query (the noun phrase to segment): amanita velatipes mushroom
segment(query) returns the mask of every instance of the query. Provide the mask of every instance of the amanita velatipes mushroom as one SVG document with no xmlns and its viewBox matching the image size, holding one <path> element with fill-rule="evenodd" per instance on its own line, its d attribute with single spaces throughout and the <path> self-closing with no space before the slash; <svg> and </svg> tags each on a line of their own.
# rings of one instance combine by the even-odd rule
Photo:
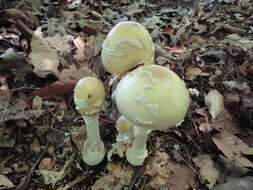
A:
<svg viewBox="0 0 253 190">
<path fill-rule="evenodd" d="M 105 150 L 103 142 L 100 140 L 99 123 L 98 119 L 99 117 L 99 113 L 102 107 L 105 97 L 105 92 L 103 84 L 101 81 L 93 77 L 87 77 L 79 80 L 75 87 L 74 92 L 74 100 L 76 107 L 78 111 L 82 116 L 85 122 L 87 135 L 87 138 L 83 146 L 82 157 L 84 162 L 91 166 L 96 165 L 102 161 L 105 155 Z"/>
<path fill-rule="evenodd" d="M 119 112 L 128 120 L 135 125 L 138 130 L 136 132 L 134 141 L 131 147 L 126 152 L 126 157 L 129 163 L 135 166 L 142 165 L 148 154 L 146 146 L 146 142 L 148 134 L 151 130 L 164 130 L 176 126 L 183 121 L 188 109 L 190 100 L 186 86 L 183 80 L 173 71 L 164 67 L 155 65 L 144 65 L 130 72 L 122 78 L 117 87 L 115 93 L 115 99 Z"/>
</svg>

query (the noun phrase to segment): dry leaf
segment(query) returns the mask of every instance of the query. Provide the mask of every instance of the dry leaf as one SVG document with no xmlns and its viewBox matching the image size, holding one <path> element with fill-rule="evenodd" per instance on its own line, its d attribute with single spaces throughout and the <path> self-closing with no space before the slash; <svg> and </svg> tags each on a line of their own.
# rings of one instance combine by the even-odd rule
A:
<svg viewBox="0 0 253 190">
<path fill-rule="evenodd" d="M 43 98 L 44 99 L 49 99 L 58 96 L 60 96 L 71 93 L 79 79 L 89 76 L 94 76 L 95 78 L 95 75 L 91 70 L 86 67 L 82 67 L 77 70 L 77 68 L 73 65 L 71 65 L 68 69 L 64 69 L 60 75 L 59 78 L 59 80 L 47 86 L 41 88 L 32 92 L 32 95 L 37 95 Z"/>
<path fill-rule="evenodd" d="M 57 76 L 58 76 L 58 68 L 60 60 L 56 50 L 50 47 L 47 42 L 38 37 L 36 36 L 38 35 L 33 35 L 32 39 L 31 40 L 31 50 L 32 50 L 29 56 L 31 64 L 34 66 L 34 72 L 39 76 L 45 78 L 43 77 L 47 77 L 48 74 L 53 74 Z"/>
<path fill-rule="evenodd" d="M 213 119 L 215 119 L 218 115 L 224 111 L 225 111 L 223 100 L 223 96 L 216 90 L 210 90 L 206 96 L 205 97 L 205 104 L 206 104 Z"/>
<path fill-rule="evenodd" d="M 199 76 L 208 76 L 209 74 L 204 72 L 203 73 L 201 69 L 197 67 L 189 66 L 186 71 L 186 76 L 189 80 L 193 80 L 197 78 Z"/>
<path fill-rule="evenodd" d="M 236 136 L 232 134 L 224 132 L 222 133 L 216 134 L 213 138 L 212 136 L 213 141 L 216 145 L 228 159 L 236 163 L 237 165 L 245 167 L 253 167 L 253 163 L 249 160 L 247 158 L 243 157 L 243 154 L 248 155 L 253 155 L 253 148 L 250 147 L 246 144 L 240 139 Z"/>
<path fill-rule="evenodd" d="M 40 162 L 39 165 L 39 169 L 42 170 L 48 170 L 52 169 L 53 163 L 53 162 L 52 158 L 46 157 L 47 158 L 43 158 Z"/>
<path fill-rule="evenodd" d="M 211 189 L 213 188 L 216 183 L 217 180 L 219 176 L 219 172 L 218 171 L 214 165 L 214 163 L 210 156 L 206 154 L 202 154 L 204 155 L 200 155 L 194 158 L 193 157 L 193 161 L 200 170 L 200 175 L 201 175 L 203 179 L 207 180 L 208 182 L 207 186 Z"/>
<path fill-rule="evenodd" d="M 47 86 L 40 89 L 36 90 L 32 92 L 32 95 L 37 95 L 43 98 L 44 99 L 49 99 L 58 96 L 64 95 L 72 92 L 78 80 L 69 80 L 67 81 L 57 81 Z"/>
<path fill-rule="evenodd" d="M 39 143 L 38 139 L 35 138 L 32 144 L 31 143 L 31 147 L 30 147 L 33 152 L 38 153 L 41 151 L 41 147 Z"/>
<path fill-rule="evenodd" d="M 133 172 L 133 169 L 134 168 L 117 165 L 111 162 L 110 161 L 107 165 L 107 167 L 108 173 L 98 179 L 92 187 L 91 189 L 94 190 L 119 190 L 124 189 L 122 188 L 130 183 L 131 176 Z"/>
<path fill-rule="evenodd" d="M 1 77 L 0 75 L 0 109 L 3 108 L 5 108 L 10 104 L 11 100 L 11 93 L 9 88 L 5 77 Z"/>
<path fill-rule="evenodd" d="M 192 188 L 194 184 L 195 180 L 194 181 L 195 175 L 195 174 L 192 169 L 191 169 L 187 166 L 183 164 L 179 164 L 171 160 L 167 153 L 163 152 L 157 152 L 157 154 L 149 160 L 146 171 L 145 173 L 153 177 L 150 180 L 148 185 L 149 185 L 153 188 L 157 189 L 168 186 L 171 189 L 180 190 L 184 190 Z"/>
<path fill-rule="evenodd" d="M 253 177 L 249 176 L 241 178 L 233 178 L 229 179 L 226 183 L 222 184 L 216 186 L 213 190 L 252 190 L 253 188 Z"/>
<path fill-rule="evenodd" d="M 32 101 L 32 109 L 37 110 L 41 110 L 43 103 L 43 101 L 41 97 L 39 96 L 35 96 Z"/>
<path fill-rule="evenodd" d="M 42 176 L 44 180 L 45 184 L 49 185 L 50 184 L 51 184 L 53 188 L 54 187 L 56 183 L 64 178 L 67 173 L 67 171 L 66 171 L 70 164 L 73 160 L 73 157 L 70 157 L 69 160 L 66 160 L 63 167 L 62 166 L 61 170 L 57 171 L 47 170 L 36 170 L 36 172 L 38 175 L 42 175 Z"/>
<path fill-rule="evenodd" d="M 0 175 L 0 190 L 4 190 L 9 189 L 14 187 L 14 184 L 5 176 L 1 174 Z"/>
<path fill-rule="evenodd" d="M 89 63 L 88 62 L 91 58 L 93 53 L 92 50 L 93 48 L 91 43 L 89 42 L 85 42 L 85 38 L 84 40 L 83 37 L 79 36 L 73 40 L 73 42 L 77 49 L 76 50 L 76 55 L 74 57 L 80 65 L 87 66 L 88 66 Z"/>
</svg>

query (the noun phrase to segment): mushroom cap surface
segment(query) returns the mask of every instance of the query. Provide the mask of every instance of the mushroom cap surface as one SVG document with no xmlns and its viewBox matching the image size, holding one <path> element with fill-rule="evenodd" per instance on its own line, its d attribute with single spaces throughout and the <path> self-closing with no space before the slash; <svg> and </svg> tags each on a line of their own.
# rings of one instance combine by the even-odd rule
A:
<svg viewBox="0 0 253 190">
<path fill-rule="evenodd" d="M 105 90 L 103 84 L 99 79 L 92 77 L 87 77 L 80 79 L 76 85 L 74 91 L 74 100 L 76 107 L 76 108 L 81 115 L 92 115 L 97 113 L 101 110 L 105 97 Z"/>
<path fill-rule="evenodd" d="M 145 64 L 152 64 L 154 61 L 154 52 L 155 48 L 151 37 L 148 31 L 140 24 L 136 22 L 130 21 L 124 21 L 115 25 L 108 34 L 102 46 L 102 51 L 101 55 L 102 63 L 105 68 L 109 73 L 116 74 L 121 74 L 130 70 L 138 65 Z"/>
<path fill-rule="evenodd" d="M 175 126 L 183 120 L 188 110 L 190 99 L 185 83 L 176 73 L 164 67 L 156 65 L 143 65 L 124 76 L 117 86 L 115 93 L 115 99 L 119 112 L 128 120 L 135 125 L 141 127 L 156 130 L 154 129 L 163 130 Z"/>
</svg>

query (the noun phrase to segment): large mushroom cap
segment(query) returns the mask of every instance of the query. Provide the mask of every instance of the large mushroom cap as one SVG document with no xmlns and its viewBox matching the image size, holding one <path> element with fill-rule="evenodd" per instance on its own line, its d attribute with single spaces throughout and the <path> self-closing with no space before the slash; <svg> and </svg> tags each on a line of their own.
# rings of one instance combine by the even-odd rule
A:
<svg viewBox="0 0 253 190">
<path fill-rule="evenodd" d="M 114 26 L 107 36 L 103 44 L 101 56 L 103 65 L 107 71 L 113 74 L 120 74 L 130 70 L 138 65 L 143 64 L 149 64 L 153 63 L 154 59 L 154 45 L 151 37 L 149 33 L 143 26 L 138 23 L 131 21 L 123 21 Z"/>
<path fill-rule="evenodd" d="M 103 84 L 101 81 L 93 77 L 87 77 L 79 80 L 75 87 L 74 92 L 74 100 L 76 107 L 77 110 L 83 115 L 91 115 L 99 112 L 100 111 L 104 101 L 105 97 L 105 92 Z"/>
<path fill-rule="evenodd" d="M 139 67 L 126 75 L 122 79 L 119 83 L 116 89 L 115 98 L 117 106 L 120 112 L 125 116 L 127 120 L 140 127 L 146 128 L 163 130 L 175 126 L 183 120 L 187 112 L 189 105 L 189 97 L 187 89 L 183 80 L 182 81 L 176 73 L 164 67 L 155 65 L 145 65 Z"/>
</svg>

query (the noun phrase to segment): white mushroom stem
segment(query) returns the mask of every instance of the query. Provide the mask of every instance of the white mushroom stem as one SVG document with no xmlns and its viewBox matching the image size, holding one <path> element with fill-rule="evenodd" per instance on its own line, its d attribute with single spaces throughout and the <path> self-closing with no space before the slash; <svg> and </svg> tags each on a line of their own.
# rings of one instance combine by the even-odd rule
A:
<svg viewBox="0 0 253 190">
<path fill-rule="evenodd" d="M 96 165 L 102 161 L 105 155 L 105 150 L 104 145 L 100 138 L 99 125 L 99 120 L 98 122 L 99 114 L 95 114 L 93 115 L 87 115 L 83 116 L 84 121 L 85 121 L 87 137 L 86 142 L 85 140 L 82 152 L 82 157 L 84 162 L 91 166 Z"/>
<path fill-rule="evenodd" d="M 149 129 L 138 127 L 136 127 L 135 139 L 134 140 L 132 145 L 126 152 L 126 157 L 129 163 L 134 166 L 138 166 L 142 165 L 145 159 L 148 155 L 146 144 L 148 136 L 148 134 L 152 131 Z"/>
</svg>

